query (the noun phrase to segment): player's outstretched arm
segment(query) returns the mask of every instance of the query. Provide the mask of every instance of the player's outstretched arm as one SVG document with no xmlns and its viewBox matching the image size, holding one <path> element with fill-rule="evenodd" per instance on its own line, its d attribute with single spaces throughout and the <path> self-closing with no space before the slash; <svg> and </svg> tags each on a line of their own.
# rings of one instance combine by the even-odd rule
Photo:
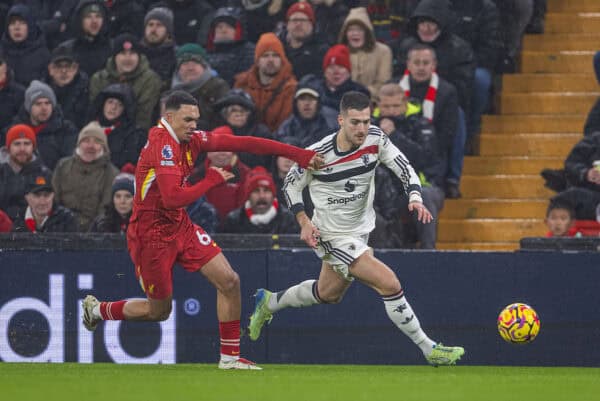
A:
<svg viewBox="0 0 600 401">
<path fill-rule="evenodd" d="M 193 185 L 188 187 L 181 187 L 176 175 L 166 174 L 158 174 L 157 179 L 159 189 L 164 206 L 169 209 L 177 209 L 189 205 L 203 195 L 210 189 L 234 177 L 232 173 L 220 168 L 210 167 L 206 172 L 205 178 Z"/>
<path fill-rule="evenodd" d="M 296 162 L 303 168 L 307 168 L 318 169 L 323 163 L 323 157 L 312 150 L 308 150 L 286 144 L 273 140 L 249 136 L 242 136 L 215 134 L 209 134 L 204 137 L 198 136 L 199 145 L 201 150 L 205 152 L 223 151 L 240 152 L 245 152 L 262 155 L 274 155 L 283 156 Z M 228 127 L 219 127 L 212 132 L 215 133 L 219 130 L 231 129 Z"/>
</svg>

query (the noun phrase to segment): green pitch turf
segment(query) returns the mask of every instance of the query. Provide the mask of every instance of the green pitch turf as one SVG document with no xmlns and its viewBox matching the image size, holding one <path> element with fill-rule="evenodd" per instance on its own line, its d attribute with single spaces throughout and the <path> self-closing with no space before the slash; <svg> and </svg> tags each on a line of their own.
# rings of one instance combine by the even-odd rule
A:
<svg viewBox="0 0 600 401">
<path fill-rule="evenodd" d="M 600 369 L 582 368 L 467 367 L 391 366 L 309 365 L 264 365 L 264 371 L 219 371 L 215 365 L 154 365 L 74 364 L 20 364 L 0 363 L 0 401 L 150 401 L 154 400 L 169 401 L 189 400 L 240 401 L 248 400 L 307 401 L 362 400 L 409 401 L 413 400 L 434 401 L 503 401 L 512 400 L 535 401 L 589 401 L 600 400 Z"/>
</svg>

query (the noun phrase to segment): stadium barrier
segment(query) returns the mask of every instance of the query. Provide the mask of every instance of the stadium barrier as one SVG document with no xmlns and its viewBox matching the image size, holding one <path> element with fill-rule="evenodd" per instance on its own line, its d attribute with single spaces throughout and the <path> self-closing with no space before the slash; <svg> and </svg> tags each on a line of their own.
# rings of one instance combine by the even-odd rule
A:
<svg viewBox="0 0 600 401">
<path fill-rule="evenodd" d="M 597 309 L 600 304 L 600 255 L 596 252 L 557 252 L 537 251 L 502 253 L 403 251 L 377 251 L 378 256 L 398 273 L 409 300 L 430 337 L 450 345 L 459 344 L 466 348 L 465 364 L 478 365 L 600 366 L 600 350 L 593 345 L 600 342 L 600 315 Z M 106 322 L 93 333 L 87 332 L 80 322 L 80 302 L 88 292 L 109 300 L 144 296 L 135 278 L 132 264 L 120 238 L 76 240 L 49 236 L 26 243 L 18 236 L 3 236 L 0 240 L 0 361 L 61 362 L 173 363 L 212 362 L 217 361 L 219 343 L 215 305 L 215 291 L 201 276 L 174 269 L 173 313 L 168 320 L 158 323 Z M 377 293 L 356 282 L 349 290 L 341 304 L 317 306 L 305 309 L 289 309 L 277 314 L 257 343 L 243 337 L 242 352 L 248 358 L 265 363 L 424 364 L 419 350 L 391 324 Z M 253 306 L 252 295 L 256 288 L 282 289 L 292 284 L 319 275 L 320 263 L 309 249 L 226 250 L 225 254 L 241 277 L 243 306 L 242 325 L 246 325 Z M 504 306 L 517 301 L 528 303 L 536 309 L 541 318 L 541 333 L 533 343 L 521 346 L 504 343 L 496 332 L 496 316 Z M 62 243 L 64 249 L 53 249 L 48 244 L 58 247 Z"/>
</svg>

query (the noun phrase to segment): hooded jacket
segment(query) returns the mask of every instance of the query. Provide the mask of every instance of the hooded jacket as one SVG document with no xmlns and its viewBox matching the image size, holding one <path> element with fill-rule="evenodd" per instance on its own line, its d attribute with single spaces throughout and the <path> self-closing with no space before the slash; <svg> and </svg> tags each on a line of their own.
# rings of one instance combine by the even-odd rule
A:
<svg viewBox="0 0 600 401">
<path fill-rule="evenodd" d="M 250 110 L 246 124 L 241 127 L 235 127 L 230 125 L 223 119 L 223 124 L 229 125 L 232 130 L 236 136 L 253 136 L 268 139 L 272 139 L 272 135 L 268 127 L 261 123 L 258 123 L 256 119 L 256 109 L 253 101 L 251 97 L 241 89 L 232 89 L 223 97 L 216 102 L 214 106 L 215 112 L 220 115 L 224 108 L 233 105 L 238 105 Z M 272 157 L 267 155 L 258 155 L 244 152 L 237 155 L 244 164 L 251 168 L 258 166 L 266 166 L 270 165 Z"/>
<path fill-rule="evenodd" d="M 286 118 L 291 114 L 293 98 L 297 82 L 293 74 L 291 65 L 286 56 L 282 46 L 277 45 L 274 41 L 280 42 L 278 38 L 272 33 L 268 33 L 263 35 L 257 44 L 257 50 L 255 53 L 255 64 L 247 71 L 238 74 L 235 78 L 235 87 L 245 90 L 252 98 L 256 106 L 258 121 L 264 123 L 273 132 L 277 129 Z M 261 84 L 258 73 L 258 68 L 256 63 L 261 54 L 258 54 L 258 49 L 266 48 L 277 52 L 281 59 L 281 69 L 275 78 L 266 86 Z"/>
<path fill-rule="evenodd" d="M 55 203 L 52 209 L 52 213 L 48 217 L 43 226 L 36 231 L 40 233 L 51 233 L 74 232 L 80 231 L 79 229 L 76 218 L 72 211 Z M 15 220 L 12 229 L 15 232 L 30 232 L 25 222 L 25 212 L 22 212 Z"/>
<path fill-rule="evenodd" d="M 136 164 L 138 159 L 139 153 L 145 139 L 144 131 L 136 127 L 135 120 L 135 105 L 130 87 L 124 84 L 111 84 L 102 90 L 96 98 L 92 107 L 92 111 L 91 120 L 96 120 L 103 127 L 107 137 L 108 146 L 110 150 L 110 160 L 116 167 L 120 169 L 127 163 Z M 109 121 L 105 119 L 103 111 L 105 101 L 109 98 L 117 98 L 124 104 L 124 110 L 120 117 L 115 121 Z"/>
<path fill-rule="evenodd" d="M 437 73 L 456 87 L 458 93 L 460 106 L 468 113 L 474 77 L 475 63 L 472 49 L 468 43 L 450 31 L 451 16 L 448 0 L 421 0 L 410 19 L 409 26 L 410 36 L 400 42 L 399 50 L 393 54 L 399 54 L 398 67 L 395 73 L 399 78 L 406 68 L 406 60 L 409 49 L 417 43 L 422 43 L 417 33 L 418 21 L 422 18 L 428 18 L 437 22 L 441 33 L 432 43 L 426 43 L 435 49 L 437 57 Z"/>
<path fill-rule="evenodd" d="M 43 76 L 50 59 L 50 53 L 46 46 L 45 39 L 40 29 L 36 23 L 31 12 L 27 6 L 22 4 L 18 4 L 11 7 L 7 15 L 7 21 L 14 17 L 18 17 L 24 20 L 28 27 L 28 33 L 27 38 L 23 41 L 18 43 L 13 41 L 8 34 L 8 24 L 6 25 L 2 39 L 2 45 L 4 56 L 8 65 L 13 69 L 15 81 L 27 87 L 33 79 L 38 79 Z"/>
<path fill-rule="evenodd" d="M 161 82 L 160 78 L 155 72 L 150 69 L 149 63 L 145 55 L 139 53 L 139 62 L 137 68 L 129 73 L 122 75 L 117 71 L 114 57 L 110 57 L 106 63 L 106 67 L 92 76 L 90 84 L 90 99 L 93 102 L 97 95 L 107 86 L 114 83 L 124 83 L 130 85 L 133 91 L 136 104 L 136 121 L 137 125 L 144 129 L 149 129 L 152 124 L 152 112 L 159 98 L 161 86 Z"/>
<path fill-rule="evenodd" d="M 79 129 L 85 125 L 86 119 L 90 104 L 89 99 L 89 78 L 84 71 L 79 70 L 73 79 L 72 82 L 62 87 L 56 85 L 47 72 L 44 81 L 51 87 L 55 94 L 57 99 L 57 103 L 60 104 L 65 119 L 70 120 Z"/>
<path fill-rule="evenodd" d="M 339 42 L 347 46 L 350 51 L 350 58 L 352 69 L 351 74 L 352 80 L 359 83 L 368 88 L 372 97 L 376 96 L 381 85 L 391 79 L 392 75 L 392 53 L 390 47 L 377 41 L 374 33 L 373 26 L 368 16 L 366 8 L 362 7 L 358 7 L 351 10 L 349 14 L 345 20 L 339 35 Z M 365 42 L 362 48 L 354 48 L 350 47 L 347 37 L 347 31 L 350 25 L 360 25 L 364 29 L 365 35 Z"/>
<path fill-rule="evenodd" d="M 246 40 L 246 35 L 240 9 L 231 7 L 224 7 L 218 9 L 212 18 L 206 46 L 208 52 L 207 57 L 209 63 L 229 85 L 233 85 L 235 75 L 249 69 L 254 64 L 254 57 L 255 45 Z M 217 22 L 222 20 L 227 20 L 235 25 L 236 32 L 236 38 L 232 41 L 215 43 L 214 38 L 214 33 Z"/>
<path fill-rule="evenodd" d="M 72 52 L 77 58 L 81 69 L 90 77 L 97 71 L 101 70 L 105 65 L 107 60 L 112 54 L 112 46 L 108 34 L 108 24 L 107 11 L 102 0 L 80 0 L 73 14 L 71 21 L 71 36 L 75 38 L 65 41 L 64 45 L 70 48 Z M 82 12 L 83 8 L 91 4 L 95 4 L 99 6 L 104 18 L 102 26 L 99 32 L 96 36 L 92 37 L 85 34 L 82 28 Z"/>
<path fill-rule="evenodd" d="M 11 68 L 7 65 L 6 81 L 4 85 L 0 90 L 0 132 L 5 132 L 11 124 L 12 119 L 23 105 L 25 88 L 14 80 L 14 75 Z"/>
</svg>

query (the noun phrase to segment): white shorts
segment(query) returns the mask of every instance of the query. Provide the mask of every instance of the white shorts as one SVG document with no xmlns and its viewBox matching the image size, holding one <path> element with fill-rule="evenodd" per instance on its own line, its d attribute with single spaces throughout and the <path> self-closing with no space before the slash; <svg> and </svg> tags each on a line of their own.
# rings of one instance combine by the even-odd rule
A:
<svg viewBox="0 0 600 401">
<path fill-rule="evenodd" d="M 367 245 L 369 236 L 368 233 L 360 236 L 338 236 L 321 238 L 315 252 L 322 261 L 331 265 L 336 272 L 349 281 L 353 280 L 349 271 L 349 267 L 358 257 L 371 248 Z"/>
</svg>

